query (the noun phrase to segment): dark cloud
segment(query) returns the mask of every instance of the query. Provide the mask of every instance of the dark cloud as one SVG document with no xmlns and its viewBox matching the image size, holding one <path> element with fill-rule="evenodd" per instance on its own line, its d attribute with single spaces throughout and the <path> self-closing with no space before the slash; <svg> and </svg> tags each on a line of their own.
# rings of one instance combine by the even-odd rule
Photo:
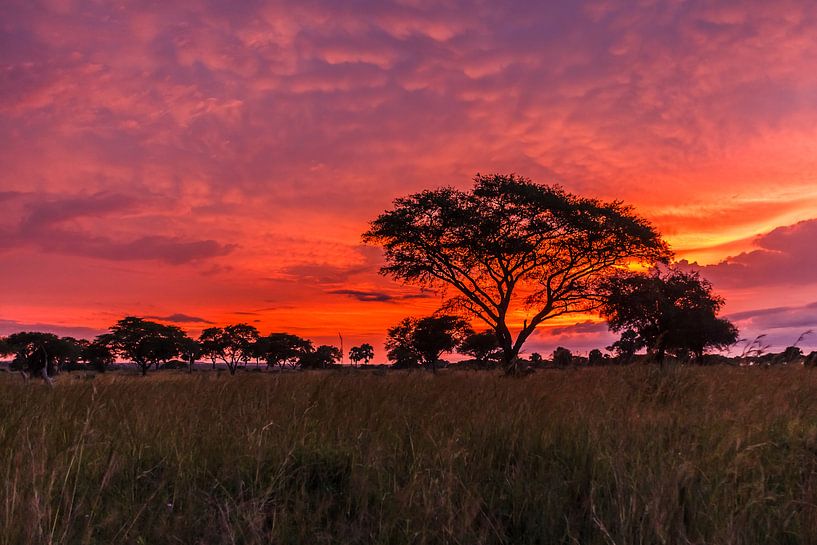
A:
<svg viewBox="0 0 817 545">
<path fill-rule="evenodd" d="M 130 212 L 142 205 L 143 201 L 124 194 L 99 192 L 91 195 L 39 196 L 28 193 L 22 207 L 22 215 L 16 225 L 5 229 L 0 228 L 0 248 L 8 249 L 24 247 L 34 247 L 44 252 L 120 261 L 154 260 L 176 265 L 227 255 L 237 247 L 232 244 L 222 244 L 214 240 L 187 240 L 180 237 L 155 234 L 113 237 L 107 235 L 103 229 L 92 229 L 98 225 L 90 222 L 112 216 L 113 231 L 118 231 L 123 221 L 117 218 L 125 212 Z M 13 210 L 8 214 L 13 217 Z"/>
<path fill-rule="evenodd" d="M 226 255 L 233 251 L 237 246 L 231 244 L 225 245 L 213 240 L 184 240 L 174 237 L 159 235 L 144 236 L 130 241 L 119 241 L 106 237 L 90 235 L 86 233 L 56 230 L 48 232 L 47 236 L 28 241 L 44 251 L 116 261 L 139 261 L 144 260 L 165 262 L 174 266 Z"/>
<path fill-rule="evenodd" d="M 394 302 L 395 297 L 386 293 L 378 292 L 364 291 L 348 289 L 340 289 L 336 290 L 332 290 L 326 293 L 338 295 L 345 295 L 362 302 Z"/>
<path fill-rule="evenodd" d="M 14 191 L 0 191 L 0 203 L 14 199 L 15 199 L 22 195 L 22 193 Z"/>
<path fill-rule="evenodd" d="M 132 197 L 126 195 L 113 193 L 98 193 L 88 196 L 72 196 L 55 199 L 46 199 L 29 202 L 26 207 L 26 214 L 19 227 L 20 232 L 24 234 L 35 233 L 51 225 L 79 218 L 105 216 L 122 212 L 133 208 L 138 201 Z"/>
<path fill-rule="evenodd" d="M 425 293 L 413 294 L 393 294 L 384 292 L 348 289 L 335 289 L 326 293 L 337 295 L 344 295 L 361 302 L 394 302 L 419 299 L 425 299 L 431 297 L 430 295 Z"/>
<path fill-rule="evenodd" d="M 163 316 L 153 315 L 145 316 L 146 319 L 150 319 L 174 323 L 197 323 L 212 324 L 213 322 L 199 317 L 178 313 Z"/>
<path fill-rule="evenodd" d="M 87 327 L 73 326 L 61 324 L 39 323 L 28 323 L 5 319 L 0 319 L 0 335 L 7 335 L 18 332 L 25 331 L 32 331 L 52 333 L 62 336 L 69 336 L 79 338 L 91 339 L 106 332 L 103 330 Z"/>
<path fill-rule="evenodd" d="M 607 323 L 601 322 L 593 322 L 588 321 L 562 327 L 553 327 L 542 330 L 551 335 L 566 335 L 571 336 L 575 335 L 596 334 L 606 332 L 608 331 Z"/>
</svg>

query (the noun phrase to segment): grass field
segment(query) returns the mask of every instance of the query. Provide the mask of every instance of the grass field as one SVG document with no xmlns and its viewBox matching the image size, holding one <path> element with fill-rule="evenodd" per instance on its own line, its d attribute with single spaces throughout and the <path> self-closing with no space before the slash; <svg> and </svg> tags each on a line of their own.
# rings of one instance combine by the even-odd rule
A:
<svg viewBox="0 0 817 545">
<path fill-rule="evenodd" d="M 24 385 L 17 375 L 0 374 L 0 544 L 41 543 L 390 543 L 549 543 L 612 544 L 712 543 L 722 544 L 817 543 L 817 373 L 804 368 L 754 369 L 724 367 L 665 369 L 629 367 L 546 371 L 524 379 L 508 379 L 486 372 L 410 373 L 325 372 L 226 376 L 165 372 L 142 378 L 113 373 L 90 380 L 79 374 L 61 376 L 54 390 L 38 384 Z"/>
</svg>

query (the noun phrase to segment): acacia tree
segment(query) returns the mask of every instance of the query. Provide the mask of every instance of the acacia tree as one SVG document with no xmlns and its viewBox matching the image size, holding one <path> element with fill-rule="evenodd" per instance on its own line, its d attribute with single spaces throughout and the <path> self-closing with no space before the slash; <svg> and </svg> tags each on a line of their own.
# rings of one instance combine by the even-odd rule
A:
<svg viewBox="0 0 817 545">
<path fill-rule="evenodd" d="M 342 353 L 340 349 L 334 346 L 328 345 L 319 345 L 314 350 L 310 348 L 301 351 L 298 361 L 298 365 L 303 369 L 323 369 L 328 368 L 340 361 L 342 357 Z"/>
<path fill-rule="evenodd" d="M 160 362 L 167 361 L 175 357 L 180 353 L 187 338 L 186 334 L 177 326 L 166 325 L 142 319 L 137 317 L 130 316 L 124 318 L 111 327 L 111 334 L 105 337 L 114 353 L 130 360 L 138 366 L 143 376 L 147 374 L 148 369 L 154 364 L 158 369 Z"/>
<path fill-rule="evenodd" d="M 261 339 L 258 346 L 261 351 L 262 357 L 266 360 L 268 367 L 275 365 L 282 367 L 288 365 L 295 367 L 303 354 L 312 351 L 312 345 L 311 341 L 292 334 L 276 332 L 269 335 Z"/>
<path fill-rule="evenodd" d="M 82 360 L 95 369 L 100 372 L 105 372 L 109 366 L 115 362 L 115 357 L 113 352 L 110 347 L 111 343 L 111 334 L 102 334 L 84 347 L 81 356 Z"/>
<path fill-rule="evenodd" d="M 621 346 L 620 352 L 631 355 L 636 349 L 647 348 L 659 363 L 663 362 L 666 353 L 689 351 L 694 353 L 698 361 L 702 361 L 706 348 L 726 348 L 737 341 L 738 331 L 732 323 L 716 316 L 724 304 L 724 298 L 713 294 L 711 284 L 696 273 L 670 268 L 663 272 L 656 268 L 647 274 L 623 272 L 606 280 L 604 287 L 606 294 L 601 311 L 612 331 L 623 331 L 622 340 L 612 346 Z"/>
<path fill-rule="evenodd" d="M 362 361 L 367 365 L 374 356 L 374 350 L 371 344 L 365 343 L 363 345 L 357 346 L 351 348 L 349 354 L 350 361 L 357 365 Z"/>
<path fill-rule="evenodd" d="M 225 339 L 223 333 L 223 329 L 218 327 L 210 327 L 204 329 L 199 336 L 198 342 L 201 352 L 202 357 L 210 359 L 213 369 L 215 369 L 219 356 L 223 351 L 225 347 Z"/>
<path fill-rule="evenodd" d="M 215 327 L 208 328 L 203 331 L 200 337 L 199 343 L 203 354 L 210 358 L 214 365 L 217 360 L 224 361 L 231 375 L 235 374 L 239 364 L 247 362 L 254 355 L 259 335 L 258 330 L 253 326 L 246 324 L 234 324 L 223 328 Z"/>
<path fill-rule="evenodd" d="M 410 284 L 451 289 L 456 293 L 444 307 L 464 311 L 487 324 L 496 332 L 507 371 L 515 372 L 517 356 L 525 342 L 542 322 L 566 314 L 595 310 L 598 306 L 598 282 L 618 268 L 634 261 L 651 264 L 669 259 L 670 251 L 655 229 L 621 202 L 603 202 L 570 194 L 558 187 L 538 184 L 517 175 L 478 175 L 470 192 L 448 187 L 425 191 L 395 200 L 393 208 L 372 221 L 363 238 L 365 242 L 383 245 L 386 262 L 380 272 Z M 527 311 L 527 317 L 515 335 L 509 326 L 509 319 Z"/>
</svg>

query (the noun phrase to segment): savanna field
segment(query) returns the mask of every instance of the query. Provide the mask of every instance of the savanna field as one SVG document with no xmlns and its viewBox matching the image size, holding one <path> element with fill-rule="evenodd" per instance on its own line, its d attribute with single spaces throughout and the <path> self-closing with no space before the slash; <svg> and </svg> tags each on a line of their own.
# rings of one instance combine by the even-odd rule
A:
<svg viewBox="0 0 817 545">
<path fill-rule="evenodd" d="M 117 372 L 95 376 L 64 372 L 53 389 L 37 383 L 25 385 L 19 375 L 0 373 L 0 472 L 0 544 L 39 543 L 201 543 L 411 543 L 750 544 L 817 543 L 817 373 L 805 368 L 657 367 L 637 366 L 539 371 L 524 380 L 471 371 L 373 373 L 361 370 L 278 373 L 158 373 L 144 378 Z"/>
</svg>

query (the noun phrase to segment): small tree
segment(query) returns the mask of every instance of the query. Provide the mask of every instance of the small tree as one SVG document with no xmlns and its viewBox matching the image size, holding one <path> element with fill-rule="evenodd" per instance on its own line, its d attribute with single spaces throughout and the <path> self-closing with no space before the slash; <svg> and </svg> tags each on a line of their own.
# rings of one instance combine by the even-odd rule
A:
<svg viewBox="0 0 817 545">
<path fill-rule="evenodd" d="M 278 365 L 280 367 L 287 365 L 294 367 L 297 365 L 302 355 L 313 350 L 311 341 L 302 338 L 296 335 L 285 333 L 272 333 L 261 339 L 261 343 L 259 346 L 263 347 L 263 353 L 262 357 L 266 360 L 268 366 Z"/>
<path fill-rule="evenodd" d="M 632 328 L 622 331 L 620 339 L 616 341 L 610 346 L 606 348 L 615 354 L 618 363 L 627 363 L 631 362 L 640 345 L 639 335 Z"/>
<path fill-rule="evenodd" d="M 362 360 L 366 365 L 374 356 L 374 350 L 371 344 L 365 343 L 361 345 L 351 348 L 349 354 L 350 359 L 356 366 Z"/>
<path fill-rule="evenodd" d="M 341 350 L 335 346 L 325 345 L 321 345 L 313 350 L 306 350 L 301 352 L 298 362 L 302 369 L 324 369 L 332 366 L 339 362 L 342 356 Z"/>
<path fill-rule="evenodd" d="M 55 359 L 57 369 L 61 371 L 67 368 L 76 367 L 82 358 L 83 350 L 91 343 L 84 339 L 77 339 L 73 337 L 61 337 L 55 344 L 52 350 L 53 355 Z"/>
<path fill-rule="evenodd" d="M 668 260 L 671 252 L 653 227 L 620 202 L 607 203 L 570 194 L 555 186 L 540 185 L 518 175 L 476 175 L 472 191 L 465 192 L 450 187 L 425 191 L 395 200 L 393 208 L 372 221 L 363 241 L 384 246 L 386 263 L 380 272 L 410 284 L 454 290 L 455 294 L 443 307 L 465 312 L 485 323 L 495 331 L 508 372 L 515 373 L 517 357 L 525 342 L 542 322 L 570 313 L 587 312 L 598 308 L 598 283 L 622 266 L 635 262 L 651 264 Z M 512 332 L 509 323 L 524 312 L 528 315 L 516 333 Z"/>
<path fill-rule="evenodd" d="M 175 326 L 166 325 L 130 316 L 119 321 L 111 328 L 110 345 L 114 352 L 136 364 L 144 377 L 152 364 L 158 369 L 160 362 L 166 362 L 180 354 L 186 335 L 181 329 Z"/>
<path fill-rule="evenodd" d="M 494 331 L 490 330 L 471 334 L 464 338 L 458 349 L 459 353 L 471 356 L 480 363 L 484 365 L 494 365 L 501 360 L 502 351 Z"/>
<path fill-rule="evenodd" d="M 606 359 L 600 349 L 594 349 L 589 352 L 588 357 L 588 366 L 594 366 L 603 365 Z"/>
<path fill-rule="evenodd" d="M 716 316 L 724 303 L 723 298 L 713 294 L 711 284 L 694 272 L 686 272 L 676 269 L 669 269 L 664 272 L 656 269 L 647 274 L 624 272 L 606 280 L 604 284 L 604 302 L 600 310 L 612 331 L 624 331 L 620 346 L 622 351 L 648 347 L 659 363 L 663 362 L 666 353 L 687 350 L 695 354 L 698 361 L 702 361 L 705 350 L 709 348 L 726 348 L 738 340 L 738 331 L 730 322 Z"/>
<path fill-rule="evenodd" d="M 239 365 L 248 361 L 254 355 L 259 337 L 259 333 L 255 327 L 247 324 L 234 324 L 223 328 L 213 327 L 205 329 L 199 337 L 199 346 L 201 353 L 210 359 L 215 367 L 216 361 L 221 360 L 227 367 L 231 375 L 235 374 Z"/>
<path fill-rule="evenodd" d="M 417 350 L 414 343 L 414 332 L 416 328 L 418 320 L 416 318 L 408 317 L 403 319 L 400 323 L 387 330 L 387 334 L 385 345 L 388 359 L 393 362 L 393 367 L 398 368 L 406 368 L 410 369 L 419 366 L 421 363 L 422 357 Z"/>
<path fill-rule="evenodd" d="M 566 367 L 572 363 L 573 357 L 571 351 L 566 348 L 562 347 L 557 347 L 554 351 L 552 356 L 553 364 L 558 367 Z"/>
<path fill-rule="evenodd" d="M 4 337 L 0 337 L 0 357 L 5 357 L 14 354 L 13 349 L 9 345 L 7 339 Z"/>
<path fill-rule="evenodd" d="M 386 348 L 389 359 L 395 362 L 396 367 L 411 367 L 421 364 L 436 373 L 437 363 L 443 353 L 454 351 L 462 342 L 464 338 L 473 333 L 466 321 L 461 318 L 450 315 L 437 315 L 419 319 L 413 318 L 406 318 L 387 332 Z"/>
<path fill-rule="evenodd" d="M 56 371 L 56 365 L 59 354 L 65 350 L 64 344 L 58 336 L 50 333 L 36 332 L 18 332 L 10 335 L 5 339 L 6 345 L 4 350 L 15 355 L 12 365 L 24 372 L 25 376 L 31 376 L 40 375 L 47 383 L 52 384 L 52 377 Z"/>
<path fill-rule="evenodd" d="M 226 339 L 222 328 L 218 327 L 211 327 L 203 330 L 199 337 L 198 342 L 201 352 L 201 357 L 205 357 L 211 361 L 212 367 L 215 370 L 217 362 L 226 349 Z"/>
<path fill-rule="evenodd" d="M 112 365 L 115 360 L 114 354 L 110 347 L 111 341 L 110 334 L 104 334 L 97 337 L 94 341 L 89 343 L 84 348 L 81 355 L 82 360 L 99 372 L 105 372 L 108 366 Z"/>
<path fill-rule="evenodd" d="M 192 373 L 194 362 L 204 354 L 203 349 L 200 342 L 187 336 L 183 341 L 181 345 L 180 355 L 188 362 L 188 373 Z"/>
<path fill-rule="evenodd" d="M 782 361 L 787 364 L 795 363 L 798 360 L 803 357 L 802 349 L 795 345 L 787 347 L 781 355 Z"/>
</svg>

